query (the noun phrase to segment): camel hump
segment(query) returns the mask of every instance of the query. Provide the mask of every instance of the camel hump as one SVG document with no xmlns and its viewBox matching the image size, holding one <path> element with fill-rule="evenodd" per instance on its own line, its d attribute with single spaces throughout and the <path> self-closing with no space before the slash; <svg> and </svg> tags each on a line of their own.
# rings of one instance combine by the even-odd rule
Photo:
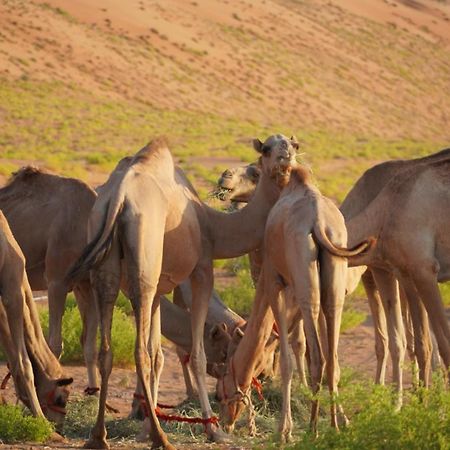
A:
<svg viewBox="0 0 450 450">
<path fill-rule="evenodd" d="M 12 173 L 12 175 L 9 180 L 8 184 L 12 184 L 14 182 L 28 182 L 35 178 L 38 175 L 45 173 L 42 169 L 36 166 L 29 165 L 21 168 L 17 171 Z"/>
<path fill-rule="evenodd" d="M 146 159 L 152 155 L 162 150 L 168 150 L 168 140 L 166 136 L 158 136 L 153 139 L 148 143 L 140 150 L 138 152 L 133 159 L 136 161 L 138 161 L 142 159 Z"/>
</svg>

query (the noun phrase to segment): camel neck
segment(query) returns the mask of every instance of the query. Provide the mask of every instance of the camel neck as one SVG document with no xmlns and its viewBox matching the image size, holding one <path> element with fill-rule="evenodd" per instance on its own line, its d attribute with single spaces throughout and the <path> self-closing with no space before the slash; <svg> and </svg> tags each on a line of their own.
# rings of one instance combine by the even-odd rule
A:
<svg viewBox="0 0 450 450">
<path fill-rule="evenodd" d="M 264 296 L 258 296 L 255 299 L 252 311 L 244 335 L 233 356 L 234 364 L 234 374 L 236 381 L 240 387 L 244 389 L 250 386 L 256 368 L 260 365 L 265 353 L 266 344 L 269 339 L 273 329 L 274 319 L 272 311 Z"/>
<path fill-rule="evenodd" d="M 261 247 L 264 235 L 265 225 L 270 210 L 279 198 L 280 190 L 272 180 L 267 175 L 262 175 L 251 201 L 244 208 L 232 213 L 226 213 L 220 212 L 211 208 L 207 209 L 211 225 L 210 232 L 212 236 L 214 244 L 213 251 L 213 258 L 215 259 L 236 257 L 247 253 Z"/>
</svg>

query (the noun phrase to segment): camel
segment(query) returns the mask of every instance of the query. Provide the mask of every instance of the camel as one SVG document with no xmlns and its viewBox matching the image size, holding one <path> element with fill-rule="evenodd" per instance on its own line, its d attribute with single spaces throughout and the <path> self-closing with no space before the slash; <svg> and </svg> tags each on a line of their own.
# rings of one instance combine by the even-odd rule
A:
<svg viewBox="0 0 450 450">
<path fill-rule="evenodd" d="M 375 382 L 384 384 L 387 355 L 388 334 L 394 368 L 394 379 L 401 392 L 401 368 L 403 360 L 401 356 L 404 351 L 404 342 L 403 333 L 396 331 L 398 321 L 398 310 L 395 306 L 398 302 L 390 302 L 383 300 L 379 293 L 371 272 L 363 267 L 348 269 L 347 293 L 353 292 L 363 272 L 363 281 L 367 294 L 374 321 L 377 368 Z M 377 165 L 366 171 L 349 193 L 340 208 L 346 220 L 350 219 L 366 207 L 376 196 L 387 182 L 403 170 L 421 165 L 450 158 L 450 149 L 445 149 L 434 154 L 421 158 L 410 160 L 400 160 L 388 161 Z M 419 366 L 419 378 L 426 387 L 429 383 L 430 351 L 428 322 L 426 312 L 421 302 L 407 302 L 408 299 L 401 288 L 400 292 L 403 304 L 402 313 L 406 316 L 411 308 L 410 319 L 406 317 L 404 321 L 409 339 L 408 343 L 411 357 L 418 360 Z M 226 170 L 220 179 L 218 185 L 219 198 L 231 200 L 238 198 L 242 202 L 249 201 L 257 183 L 257 177 L 247 173 L 246 167 Z M 294 333 L 295 337 L 301 350 L 300 354 L 294 350 L 301 378 L 304 377 L 304 344 L 301 333 Z M 415 333 L 411 329 L 410 320 L 413 322 Z M 390 324 L 388 329 L 386 324 L 387 320 Z M 413 335 L 414 343 L 410 342 Z"/>
<path fill-rule="evenodd" d="M 160 328 L 159 295 L 169 292 L 187 278 L 191 281 L 193 297 L 191 316 L 193 342 L 190 360 L 196 380 L 208 438 L 219 442 L 225 437 L 212 413 L 205 385 L 206 362 L 203 347 L 203 330 L 213 283 L 212 260 L 239 256 L 259 247 L 263 238 L 266 219 L 280 192 L 278 181 L 289 174 L 289 165 L 280 162 L 295 162 L 296 141 L 278 135 L 271 138 L 278 143 L 261 156 L 262 171 L 259 183 L 251 202 L 239 212 L 228 214 L 214 210 L 201 202 L 181 170 L 175 167 L 171 154 L 164 139 L 156 139 L 137 153 L 125 170 L 113 172 L 99 195 L 89 218 L 88 233 L 90 241 L 81 258 L 68 275 L 72 280 L 90 271 L 100 319 L 101 343 L 99 364 L 102 378 L 98 416 L 87 445 L 96 448 L 108 448 L 104 418 L 108 379 L 112 366 L 112 355 L 110 345 L 110 326 L 113 306 L 124 274 L 136 317 L 137 335 L 135 353 L 137 374 L 141 383 L 149 417 L 148 423 L 154 447 L 173 448 L 160 426 L 155 412 L 156 388 L 149 389 L 151 377 L 160 347 Z M 150 355 L 146 349 L 150 338 Z"/>
<path fill-rule="evenodd" d="M 390 180 L 366 208 L 346 223 L 351 241 L 356 242 L 362 234 L 377 234 L 378 244 L 373 254 L 357 259 L 357 263 L 369 266 L 380 291 L 381 297 L 392 304 L 397 301 L 398 295 L 395 276 L 399 279 L 408 299 L 409 305 L 424 304 L 437 341 L 439 353 L 448 372 L 450 364 L 450 329 L 445 313 L 437 283 L 450 280 L 450 273 L 448 221 L 450 220 L 450 198 L 449 181 L 450 159 L 438 159 L 424 164 L 419 164 L 403 170 Z"/>
<path fill-rule="evenodd" d="M 48 343 L 54 354 L 59 358 L 62 348 L 62 319 L 67 293 L 73 290 L 76 298 L 83 324 L 83 330 L 81 338 L 88 375 L 88 386 L 85 392 L 96 392 L 97 376 L 96 363 L 97 359 L 96 344 L 97 322 L 89 276 L 74 283 L 67 283 L 65 276 L 69 268 L 79 257 L 88 240 L 86 226 L 89 214 L 96 198 L 95 192 L 82 181 L 44 173 L 35 167 L 25 167 L 16 172 L 7 185 L 0 190 L 0 208 L 6 216 L 12 231 L 26 258 L 26 270 L 32 290 L 48 290 L 49 318 L 49 330 Z"/>
<path fill-rule="evenodd" d="M 34 416 L 46 417 L 55 423 L 57 431 L 62 428 L 65 415 L 65 408 L 69 393 L 67 386 L 73 382 L 72 378 L 64 378 L 61 366 L 48 347 L 43 336 L 34 302 L 25 271 L 25 260 L 23 254 L 14 238 L 4 215 L 0 211 L 0 289 L 1 293 L 0 312 L 0 342 L 5 351 L 17 394 L 20 399 L 31 411 Z"/>
<path fill-rule="evenodd" d="M 74 283 L 67 283 L 64 278 L 69 268 L 81 254 L 87 242 L 87 223 L 90 212 L 97 196 L 95 191 L 79 180 L 48 174 L 37 168 L 28 166 L 15 173 L 6 187 L 0 189 L 0 206 L 9 220 L 13 233 L 24 252 L 27 262 L 27 273 L 33 290 L 42 290 L 48 288 L 49 310 L 49 344 L 55 355 L 59 357 L 62 347 L 62 337 L 61 330 L 62 318 L 67 293 L 73 288 L 83 324 L 83 330 L 81 338 L 88 375 L 88 383 L 85 393 L 92 394 L 98 390 L 96 362 L 97 362 L 96 335 L 98 325 L 89 276 Z M 223 320 L 232 332 L 237 323 L 243 322 L 241 318 L 223 306 L 217 296 L 213 296 L 208 313 L 209 325 L 205 330 L 205 342 L 209 364 L 220 361 L 218 356 L 223 354 L 229 340 L 228 333 L 219 325 Z M 186 312 L 182 317 L 171 303 L 163 300 L 162 317 L 163 334 L 168 339 L 184 348 L 184 352 L 189 352 L 190 318 Z M 182 365 L 189 395 L 193 395 L 192 384 L 187 374 L 186 366 Z M 183 294 L 175 295 L 175 299 L 184 297 L 189 300 L 188 288 L 182 285 L 178 288 Z M 125 158 L 118 163 L 119 170 L 127 166 L 131 158 Z M 174 329 L 178 326 L 184 327 L 182 332 Z M 174 322 L 175 318 L 181 321 L 178 325 Z M 36 222 L 35 217 L 41 218 Z"/>
<path fill-rule="evenodd" d="M 306 337 L 310 354 L 311 385 L 314 395 L 319 390 L 324 368 L 324 360 L 318 330 L 319 311 L 321 306 L 325 314 L 328 341 L 327 364 L 327 375 L 330 393 L 333 399 L 337 393 L 339 374 L 337 350 L 340 323 L 345 293 L 347 263 L 344 258 L 356 255 L 367 249 L 370 244 L 366 241 L 350 250 L 344 248 L 347 238 L 344 220 L 337 207 L 311 184 L 308 171 L 299 166 L 292 169 L 290 181 L 283 190 L 279 200 L 272 209 L 266 224 L 263 265 L 255 296 L 255 305 L 270 304 L 279 330 L 281 353 L 281 370 L 283 382 L 283 410 L 279 428 L 282 441 L 290 440 L 292 425 L 290 409 L 290 386 L 292 374 L 288 345 L 287 305 L 281 293 L 288 285 L 292 290 L 303 318 Z M 221 402 L 221 416 L 226 421 L 228 429 L 232 429 L 236 416 L 248 401 L 249 380 L 240 378 L 234 366 L 234 359 L 243 360 L 239 347 L 245 348 L 246 333 L 235 354 L 230 360 L 227 371 L 218 390 L 218 397 Z M 316 431 L 318 416 L 318 400 L 312 402 L 311 428 Z M 331 412 L 331 424 L 338 428 L 336 405 L 332 399 Z M 252 350 L 245 355 L 246 361 L 253 360 L 255 355 Z M 256 149 L 264 145 L 260 141 L 255 141 Z M 267 336 L 263 330 L 258 336 Z"/>
</svg>

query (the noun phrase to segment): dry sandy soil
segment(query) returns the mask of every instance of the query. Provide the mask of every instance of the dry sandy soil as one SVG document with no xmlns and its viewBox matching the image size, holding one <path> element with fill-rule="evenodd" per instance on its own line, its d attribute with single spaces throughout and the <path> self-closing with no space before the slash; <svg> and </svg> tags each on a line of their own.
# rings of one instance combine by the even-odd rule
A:
<svg viewBox="0 0 450 450">
<path fill-rule="evenodd" d="M 335 130 L 367 133 L 388 138 L 449 138 L 450 109 L 445 94 L 450 82 L 450 4 L 448 0 L 249 0 L 77 0 L 0 0 L 0 77 L 69 83 L 87 90 L 93 96 L 104 96 L 141 102 L 164 109 L 209 112 L 225 117 L 256 120 L 263 124 L 278 123 L 322 127 Z"/>
</svg>

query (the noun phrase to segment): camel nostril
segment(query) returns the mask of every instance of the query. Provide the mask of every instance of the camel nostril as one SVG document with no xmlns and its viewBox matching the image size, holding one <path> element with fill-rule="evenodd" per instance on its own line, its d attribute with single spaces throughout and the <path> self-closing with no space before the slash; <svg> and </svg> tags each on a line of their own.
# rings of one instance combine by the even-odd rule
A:
<svg viewBox="0 0 450 450">
<path fill-rule="evenodd" d="M 232 178 L 233 174 L 232 173 L 229 169 L 227 169 L 222 173 L 222 177 L 225 178 Z"/>
</svg>

